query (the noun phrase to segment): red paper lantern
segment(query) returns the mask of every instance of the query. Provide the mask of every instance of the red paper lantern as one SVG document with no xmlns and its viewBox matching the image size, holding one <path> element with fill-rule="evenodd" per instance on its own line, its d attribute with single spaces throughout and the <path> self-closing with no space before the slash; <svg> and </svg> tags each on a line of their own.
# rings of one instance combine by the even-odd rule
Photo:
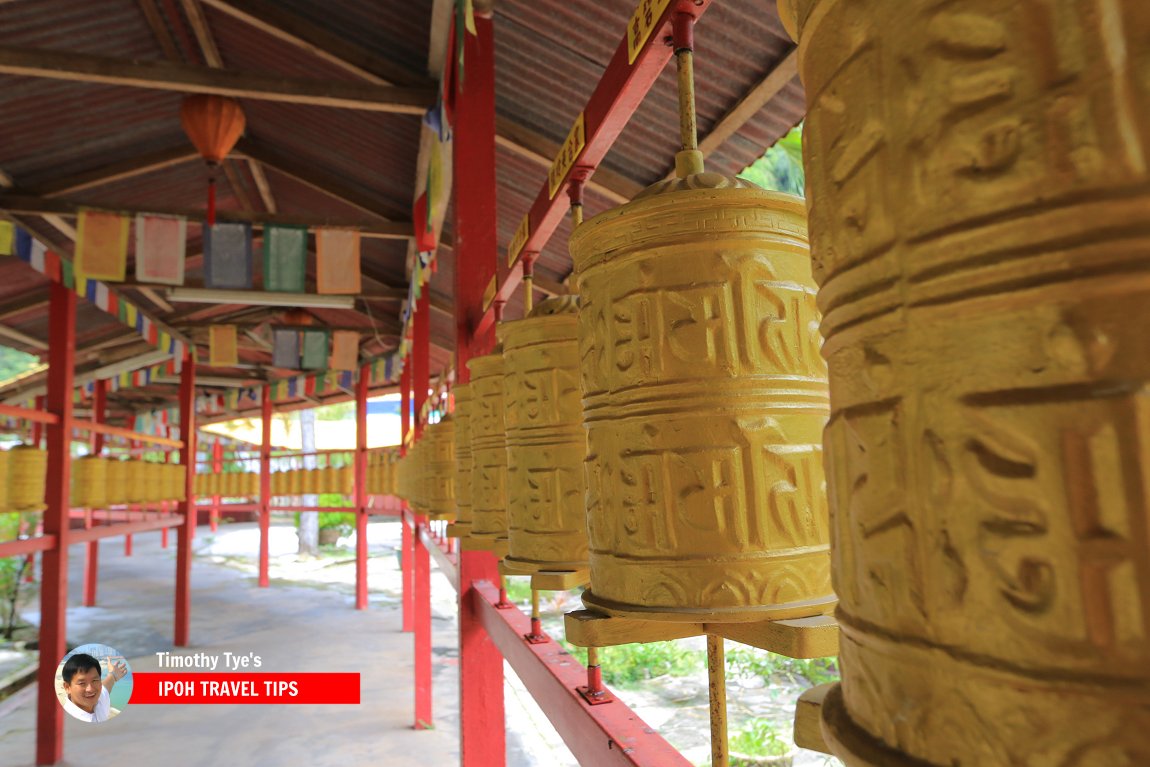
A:
<svg viewBox="0 0 1150 767">
<path fill-rule="evenodd" d="M 246 121 L 241 105 L 233 98 L 207 94 L 196 94 L 185 97 L 181 106 L 181 124 L 186 134 L 210 168 L 207 218 L 209 227 L 215 223 L 215 170 L 235 145 L 244 130 Z"/>
</svg>

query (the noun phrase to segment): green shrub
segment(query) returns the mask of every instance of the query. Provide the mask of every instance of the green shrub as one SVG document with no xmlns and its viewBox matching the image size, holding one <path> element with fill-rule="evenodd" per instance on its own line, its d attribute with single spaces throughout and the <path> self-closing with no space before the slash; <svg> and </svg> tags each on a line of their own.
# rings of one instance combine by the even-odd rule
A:
<svg viewBox="0 0 1150 767">
<path fill-rule="evenodd" d="M 326 529 L 335 528 L 340 530 L 343 535 L 349 534 L 356 528 L 356 514 L 347 512 L 320 512 L 318 525 L 320 529 Z"/>
<path fill-rule="evenodd" d="M 602 648 L 598 651 L 604 681 L 611 686 L 634 686 L 647 680 L 666 675 L 685 676 L 701 671 L 705 665 L 703 651 L 691 650 L 676 642 L 656 642 L 645 644 L 633 644 Z M 563 640 L 564 647 L 585 665 L 587 661 L 587 649 L 575 647 Z"/>
<path fill-rule="evenodd" d="M 778 734 L 773 723 L 765 719 L 752 719 L 742 729 L 729 739 L 729 751 L 749 756 L 781 756 L 791 752 L 792 747 L 788 740 Z"/>
<path fill-rule="evenodd" d="M 731 648 L 727 655 L 727 668 L 732 675 L 748 677 L 758 677 L 768 684 L 775 675 L 786 677 L 794 681 L 804 680 L 812 686 L 834 681 L 840 679 L 836 658 L 793 659 L 754 648 L 746 647 Z"/>
</svg>

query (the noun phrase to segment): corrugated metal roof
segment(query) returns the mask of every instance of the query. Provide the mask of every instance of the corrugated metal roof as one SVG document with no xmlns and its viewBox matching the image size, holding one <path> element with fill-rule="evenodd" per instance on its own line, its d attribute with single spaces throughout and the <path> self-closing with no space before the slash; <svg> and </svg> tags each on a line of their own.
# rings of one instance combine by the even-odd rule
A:
<svg viewBox="0 0 1150 767">
<path fill-rule="evenodd" d="M 188 143 L 179 125 L 179 93 L 33 78 L 2 76 L 0 80 L 0 168 L 27 194 L 69 177 Z M 634 0 L 500 0 L 496 5 L 496 102 L 499 115 L 535 133 L 541 141 L 559 144 L 591 94 L 624 33 Z M 420 127 L 416 117 L 244 99 L 248 138 L 296 165 L 301 176 L 311 169 L 368 200 L 395 219 L 408 219 L 413 196 Z M 698 123 L 702 137 L 792 50 L 771 3 L 757 0 L 717 0 L 695 30 Z M 23 0 L 0 4 L 0 23 L 7 45 L 151 60 L 165 57 L 136 0 L 78 3 L 73 0 Z M 425 82 L 432 0 L 381 4 L 372 0 L 277 0 L 277 8 L 388 63 L 394 83 L 408 85 Z M 675 79 L 672 62 L 618 139 L 602 166 L 641 188 L 669 171 L 678 145 Z M 357 75 L 206 5 L 205 16 L 227 68 L 294 78 L 356 82 Z M 203 208 L 207 175 L 201 163 L 191 161 L 63 196 L 67 200 L 114 208 Z M 730 174 L 741 170 L 803 117 L 803 89 L 795 78 L 708 158 L 708 168 Z M 501 147 L 497 152 L 497 229 L 500 256 L 545 179 L 547 163 Z M 322 222 L 366 218 L 359 208 L 265 165 L 264 170 L 279 212 Z M 365 239 L 361 248 L 364 267 L 380 284 L 404 287 L 407 243 L 395 240 Z M 0 314 L 32 295 L 46 294 L 46 282 L 22 263 L 0 261 Z M 398 303 L 378 302 L 368 313 L 319 310 L 319 316 L 337 326 L 395 328 Z M 535 266 L 539 274 L 558 280 L 571 270 L 566 244 L 570 226 L 564 220 Z M 202 64 L 187 20 L 174 1 L 157 4 L 186 62 Z M 452 250 L 445 247 L 430 292 L 439 306 L 450 302 L 455 269 Z M 47 333 L 43 306 L 9 313 L 4 322 L 37 336 Z M 202 321 L 244 308 L 179 305 L 169 319 Z M 115 331 L 114 319 L 84 313 L 84 344 L 96 343 Z M 230 162 L 255 211 L 265 210 L 247 161 Z M 189 279 L 200 279 L 200 226 L 189 225 Z M 432 335 L 447 345 L 455 329 L 449 311 L 432 312 Z M 219 177 L 219 206 L 223 211 L 243 208 L 226 174 Z M 588 188 L 585 212 L 589 217 L 616 204 Z M 450 364 L 447 350 L 434 349 L 433 370 Z M 245 358 L 270 361 L 265 350 L 245 350 Z M 507 305 L 508 316 L 519 316 L 518 295 Z M 168 396 L 171 386 L 140 394 Z M 33 218 L 38 227 L 53 233 L 51 225 Z M 453 237 L 449 217 L 444 239 Z"/>
</svg>

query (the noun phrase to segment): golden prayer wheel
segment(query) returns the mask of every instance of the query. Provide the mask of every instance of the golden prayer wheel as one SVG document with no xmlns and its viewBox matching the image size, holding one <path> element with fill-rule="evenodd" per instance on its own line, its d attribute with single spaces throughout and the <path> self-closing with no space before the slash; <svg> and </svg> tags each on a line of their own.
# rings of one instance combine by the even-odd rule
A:
<svg viewBox="0 0 1150 767">
<path fill-rule="evenodd" d="M 349 464 L 335 469 L 335 482 L 333 492 L 341 494 L 345 496 L 352 497 L 354 490 L 354 469 L 353 465 Z"/>
<path fill-rule="evenodd" d="M 498 329 L 504 350 L 504 407 L 508 461 L 507 478 L 509 542 L 508 566 L 524 571 L 586 569 L 588 561 L 584 466 L 588 440 L 582 422 L 577 299 L 569 296 L 544 300 L 523 320 L 503 323 Z"/>
<path fill-rule="evenodd" d="M 250 498 L 258 498 L 260 494 L 260 473 L 257 471 L 244 473 L 245 480 L 244 484 L 245 490 L 245 495 Z"/>
<path fill-rule="evenodd" d="M 165 475 L 163 465 L 157 462 L 145 462 L 144 466 L 145 490 L 147 496 L 147 500 L 152 503 L 157 503 L 167 499 L 166 486 L 164 481 Z"/>
<path fill-rule="evenodd" d="M 465 537 L 469 535 L 472 522 L 472 476 L 473 464 L 471 448 L 471 413 L 473 405 L 470 384 L 461 384 L 454 387 L 455 409 L 453 414 L 454 424 L 455 478 L 454 486 L 456 510 L 455 522 L 451 532 L 459 537 Z"/>
<path fill-rule="evenodd" d="M 809 105 L 805 134 L 813 251 L 834 408 L 826 434 L 829 493 L 834 522 L 833 566 L 839 605 L 842 680 L 822 704 L 822 732 L 832 751 L 850 767 L 930 765 L 1101 767 L 1150 764 L 1150 543 L 1147 527 L 1150 286 L 1147 282 L 1150 108 L 1146 93 L 1150 15 L 1139 2 L 968 3 L 880 0 L 865 3 L 795 0 L 785 9 L 799 41 L 799 61 Z"/>
<path fill-rule="evenodd" d="M 170 485 L 172 489 L 172 493 L 171 497 L 175 500 L 180 501 L 188 500 L 186 494 L 186 472 L 184 464 L 168 464 L 168 470 L 170 474 Z"/>
<path fill-rule="evenodd" d="M 735 622 L 793 618 L 830 612 L 835 602 L 830 580 L 829 533 L 822 464 L 822 432 L 828 413 L 826 373 L 820 347 L 803 200 L 763 190 L 738 179 L 703 172 L 654 185 L 628 204 L 595 217 L 577 228 L 570 241 L 582 304 L 579 313 L 584 419 L 588 431 L 587 498 L 592 588 L 582 597 L 588 606 L 613 615 L 679 621 Z"/>
<path fill-rule="evenodd" d="M 73 462 L 72 473 L 71 503 L 75 508 L 102 509 L 108 505 L 107 482 L 107 462 L 99 456 L 92 455 L 80 458 Z"/>
<path fill-rule="evenodd" d="M 289 471 L 287 478 L 288 485 L 287 490 L 287 496 L 296 497 L 302 495 L 303 483 L 303 473 L 301 469 L 296 468 Z"/>
<path fill-rule="evenodd" d="M 409 451 L 409 458 L 412 464 L 411 489 L 411 496 L 409 502 L 415 512 L 423 515 L 428 511 L 426 472 L 427 451 L 426 438 L 424 437 L 414 442 Z"/>
<path fill-rule="evenodd" d="M 326 491 L 326 475 L 329 469 L 304 469 L 301 488 L 303 495 L 317 495 Z"/>
<path fill-rule="evenodd" d="M 275 497 L 285 496 L 287 487 L 286 472 L 282 471 L 271 472 L 270 479 L 271 495 Z"/>
<path fill-rule="evenodd" d="M 470 385 L 472 398 L 470 422 L 472 461 L 472 519 L 469 538 L 479 548 L 494 549 L 496 540 L 508 536 L 507 503 L 507 460 L 504 399 L 503 362 L 502 348 L 498 347 L 493 353 L 470 359 L 468 365 L 471 375 Z"/>
<path fill-rule="evenodd" d="M 124 499 L 126 503 L 133 504 L 143 503 L 146 499 L 146 480 L 144 475 L 145 469 L 141 460 L 129 458 L 124 463 Z"/>
<path fill-rule="evenodd" d="M 6 512 L 11 510 L 9 499 L 9 484 L 8 480 L 9 474 L 10 457 L 8 451 L 0 451 L 0 512 Z"/>
<path fill-rule="evenodd" d="M 45 500 L 47 454 L 45 450 L 33 446 L 19 445 L 9 450 L 9 502 L 12 511 L 30 511 L 44 508 Z"/>
<path fill-rule="evenodd" d="M 121 505 L 127 503 L 128 492 L 126 487 L 127 483 L 128 461 L 110 457 L 105 459 L 107 464 L 105 468 L 106 478 L 105 482 L 107 501 L 108 505 Z"/>
<path fill-rule="evenodd" d="M 438 422 L 427 427 L 426 438 L 428 456 L 426 481 L 428 489 L 428 514 L 431 519 L 440 520 L 455 520 L 455 495 L 454 424 L 453 418 L 449 415 Z"/>
</svg>

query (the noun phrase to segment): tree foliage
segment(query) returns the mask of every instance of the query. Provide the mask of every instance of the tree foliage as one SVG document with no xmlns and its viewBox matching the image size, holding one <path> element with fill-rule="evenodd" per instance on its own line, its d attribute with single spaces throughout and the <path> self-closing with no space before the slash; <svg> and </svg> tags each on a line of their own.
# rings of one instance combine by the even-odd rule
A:
<svg viewBox="0 0 1150 767">
<path fill-rule="evenodd" d="M 0 346 L 0 381 L 6 381 L 28 371 L 40 364 L 37 357 L 8 347 Z"/>
<path fill-rule="evenodd" d="M 773 146 L 761 157 L 741 172 L 739 176 L 768 190 L 793 194 L 801 197 L 805 196 L 805 175 L 802 162 L 802 123 L 793 129 Z"/>
</svg>

